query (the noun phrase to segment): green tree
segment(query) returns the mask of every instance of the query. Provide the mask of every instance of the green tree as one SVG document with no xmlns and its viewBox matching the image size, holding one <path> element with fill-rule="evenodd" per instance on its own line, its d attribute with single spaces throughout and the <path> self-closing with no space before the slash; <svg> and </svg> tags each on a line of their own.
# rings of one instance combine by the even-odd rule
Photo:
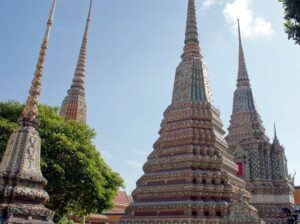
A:
<svg viewBox="0 0 300 224">
<path fill-rule="evenodd" d="M 66 122 L 63 118 L 58 115 L 58 109 L 44 105 L 39 105 L 39 119 L 40 125 L 38 129 L 42 140 L 41 159 L 41 164 L 43 175 L 48 181 L 46 189 L 50 196 L 50 201 L 46 206 L 55 211 L 55 223 L 66 217 L 67 214 L 71 213 L 80 216 L 80 217 L 93 212 L 101 213 L 105 209 L 112 207 L 112 198 L 116 195 L 118 188 L 122 186 L 123 182 L 119 175 L 111 170 L 109 166 L 104 162 L 100 154 L 91 141 L 95 138 L 95 132 L 86 125 L 75 122 Z M 21 113 L 24 106 L 16 102 L 0 103 L 0 158 L 2 158 L 9 136 L 18 126 L 17 120 Z"/>
<path fill-rule="evenodd" d="M 300 0 L 279 0 L 283 5 L 285 12 L 285 17 L 284 15 L 285 23 L 285 30 L 288 35 L 289 40 L 290 39 L 292 39 L 297 43 L 295 44 L 300 44 Z"/>
<path fill-rule="evenodd" d="M 72 220 L 68 220 L 68 218 L 69 217 L 65 216 L 64 217 L 60 219 L 60 221 L 56 224 L 75 224 Z"/>
</svg>

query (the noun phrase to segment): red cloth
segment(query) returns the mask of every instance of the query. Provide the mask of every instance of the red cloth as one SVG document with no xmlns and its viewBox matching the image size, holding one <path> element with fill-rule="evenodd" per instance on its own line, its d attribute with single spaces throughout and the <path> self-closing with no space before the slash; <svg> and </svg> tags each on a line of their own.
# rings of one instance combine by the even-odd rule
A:
<svg viewBox="0 0 300 224">
<path fill-rule="evenodd" d="M 238 166 L 238 171 L 237 176 L 239 176 L 239 177 L 243 175 L 243 163 L 242 162 L 238 162 L 237 164 Z"/>
</svg>

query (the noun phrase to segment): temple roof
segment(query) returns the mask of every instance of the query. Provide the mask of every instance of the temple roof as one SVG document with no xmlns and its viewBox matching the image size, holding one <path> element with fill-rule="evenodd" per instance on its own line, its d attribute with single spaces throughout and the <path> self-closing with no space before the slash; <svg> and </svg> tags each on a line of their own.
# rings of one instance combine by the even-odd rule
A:
<svg viewBox="0 0 300 224">
<path fill-rule="evenodd" d="M 117 214 L 124 213 L 125 213 L 125 210 L 130 203 L 132 202 L 132 198 L 124 191 L 118 191 L 118 193 L 116 197 L 113 200 L 114 207 L 111 209 L 103 212 L 103 214 L 107 215 L 108 214 L 119 213 Z"/>
<path fill-rule="evenodd" d="M 122 204 L 126 204 L 128 205 L 132 200 L 130 196 L 129 197 L 125 191 L 118 191 L 118 193 L 116 197 L 114 198 L 113 202 L 115 203 Z"/>
</svg>

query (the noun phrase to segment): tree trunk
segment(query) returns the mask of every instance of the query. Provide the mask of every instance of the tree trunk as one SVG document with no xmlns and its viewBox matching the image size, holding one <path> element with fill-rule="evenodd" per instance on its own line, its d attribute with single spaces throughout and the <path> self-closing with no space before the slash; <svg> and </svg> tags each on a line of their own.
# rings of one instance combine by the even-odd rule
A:
<svg viewBox="0 0 300 224">
<path fill-rule="evenodd" d="M 85 224 L 86 216 L 84 214 L 81 218 L 81 222 L 79 223 L 84 224 Z"/>
</svg>

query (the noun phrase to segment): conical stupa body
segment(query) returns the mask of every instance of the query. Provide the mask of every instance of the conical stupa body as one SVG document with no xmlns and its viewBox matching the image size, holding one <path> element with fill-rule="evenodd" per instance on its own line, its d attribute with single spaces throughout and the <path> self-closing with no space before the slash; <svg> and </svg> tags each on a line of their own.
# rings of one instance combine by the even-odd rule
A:
<svg viewBox="0 0 300 224">
<path fill-rule="evenodd" d="M 239 167 L 238 176 L 245 180 L 247 184 L 246 189 L 253 194 L 250 203 L 257 208 L 260 217 L 270 224 L 277 224 L 286 223 L 286 217 L 282 209 L 287 208 L 291 209 L 294 204 L 294 189 L 292 181 L 288 174 L 287 161 L 284 148 L 280 145 L 276 135 L 272 144 L 266 133 L 254 99 L 254 95 L 251 86 L 245 60 L 244 51 L 242 45 L 240 27 L 238 25 L 239 35 L 239 63 L 237 85 L 234 95 L 233 106 L 228 135 L 225 136 L 235 160 Z"/>
<path fill-rule="evenodd" d="M 256 214 L 256 209 L 248 204 L 251 195 L 245 189 L 245 182 L 236 176 L 238 169 L 229 152 L 228 146 L 223 137 L 224 133 L 219 111 L 214 107 L 209 86 L 207 71 L 200 52 L 194 0 L 189 0 L 184 52 L 182 56 L 182 61 L 177 68 L 174 85 L 172 103 L 164 113 L 164 118 L 161 124 L 160 136 L 154 145 L 154 150 L 149 156 L 143 168 L 145 173 L 137 182 L 137 186 L 132 194 L 134 202 L 127 208 L 125 217 L 121 220 L 120 224 L 161 224 L 216 223 L 232 223 L 232 219 L 239 223 L 261 223 Z"/>
<path fill-rule="evenodd" d="M 45 62 L 46 55 L 48 47 L 49 36 L 52 24 L 56 0 L 53 0 L 53 2 L 49 18 L 48 17 L 47 27 L 41 47 L 37 64 L 29 94 L 23 113 L 19 120 L 20 127 L 10 136 L 7 146 L 0 165 L 0 223 L 7 224 L 53 224 L 52 218 L 54 213 L 45 207 L 46 202 L 49 200 L 49 196 L 43 188 L 47 184 L 47 180 L 43 177 L 40 164 L 41 150 L 41 140 L 38 132 L 36 129 L 38 126 L 38 119 L 37 121 L 39 100 L 41 89 L 41 85 Z"/>
</svg>

